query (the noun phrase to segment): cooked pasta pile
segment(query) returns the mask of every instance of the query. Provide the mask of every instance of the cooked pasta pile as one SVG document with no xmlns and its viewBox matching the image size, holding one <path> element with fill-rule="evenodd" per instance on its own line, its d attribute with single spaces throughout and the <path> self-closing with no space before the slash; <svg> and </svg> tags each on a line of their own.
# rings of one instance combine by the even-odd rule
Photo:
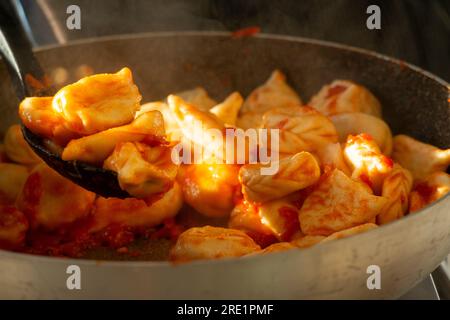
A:
<svg viewBox="0 0 450 320">
<path fill-rule="evenodd" d="M 117 172 L 120 187 L 134 197 L 129 199 L 104 198 L 84 189 L 59 175 L 39 159 L 24 141 L 19 125 L 12 125 L 6 133 L 0 151 L 0 247 L 12 250 L 51 255 L 82 256 L 84 250 L 97 246 L 109 246 L 121 251 L 137 237 L 164 236 L 174 240 L 169 259 L 176 262 L 242 256 L 308 247 L 357 234 L 394 221 L 414 212 L 444 196 L 450 190 L 450 177 L 446 172 L 450 159 L 450 149 L 442 150 L 405 135 L 392 136 L 390 128 L 382 119 L 382 108 L 378 100 L 367 88 L 350 81 L 338 80 L 326 85 L 306 104 L 288 84 L 280 71 L 275 70 L 266 82 L 252 91 L 245 99 L 237 92 L 232 92 L 223 102 L 217 102 L 201 87 L 170 95 L 164 100 L 141 104 L 141 95 L 127 67 L 114 74 L 99 74 L 86 77 L 59 90 L 54 97 L 32 97 L 20 102 L 19 114 L 23 124 L 35 133 L 46 139 L 47 145 L 65 160 L 77 160 Z M 279 129 L 277 172 L 271 175 L 262 174 L 260 168 L 268 164 L 249 162 L 250 150 L 246 150 L 244 164 L 215 163 L 204 157 L 194 164 L 175 163 L 171 157 L 174 146 L 179 142 L 196 144 L 209 149 L 217 148 L 212 138 L 198 139 L 198 122 L 207 137 L 206 129 L 242 128 Z M 177 215 L 188 206 L 205 217 L 226 219 L 229 228 L 201 225 L 189 228 L 177 221 Z"/>
</svg>

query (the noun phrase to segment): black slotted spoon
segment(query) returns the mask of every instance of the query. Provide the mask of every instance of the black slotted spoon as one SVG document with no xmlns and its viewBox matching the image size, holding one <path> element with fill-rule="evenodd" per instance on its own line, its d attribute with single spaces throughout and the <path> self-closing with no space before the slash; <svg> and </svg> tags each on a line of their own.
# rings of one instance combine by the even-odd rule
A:
<svg viewBox="0 0 450 320">
<path fill-rule="evenodd" d="M 45 74 L 33 52 L 25 32 L 22 27 L 19 19 L 14 7 L 10 1 L 0 1 L 0 53 L 6 63 L 8 71 L 18 97 L 21 102 L 25 97 L 36 96 L 52 96 L 55 90 L 49 86 L 38 90 L 27 84 L 26 78 L 31 76 L 35 79 L 41 80 L 41 83 L 45 84 Z M 32 132 L 22 124 L 22 132 L 26 141 L 38 156 L 48 165 L 60 174 L 86 189 L 104 197 L 126 198 L 131 197 L 127 192 L 121 189 L 118 182 L 117 175 L 114 171 L 108 170 L 78 161 L 63 161 L 60 156 L 52 152 L 46 147 L 42 138 Z"/>
</svg>

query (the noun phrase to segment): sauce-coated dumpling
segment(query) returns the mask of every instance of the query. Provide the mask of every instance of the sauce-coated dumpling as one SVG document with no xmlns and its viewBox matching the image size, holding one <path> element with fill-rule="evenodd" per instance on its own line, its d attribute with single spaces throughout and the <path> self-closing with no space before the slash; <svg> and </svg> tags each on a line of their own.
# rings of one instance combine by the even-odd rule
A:
<svg viewBox="0 0 450 320">
<path fill-rule="evenodd" d="M 41 136 L 52 140 L 59 145 L 63 146 L 67 144 L 70 140 L 78 137 L 78 134 L 67 129 L 65 125 L 64 120 L 58 113 L 53 110 L 52 105 L 53 97 L 27 97 L 19 104 L 19 115 L 24 125 L 34 133 Z"/>
<path fill-rule="evenodd" d="M 346 142 L 348 135 L 355 135 L 363 133 L 370 135 L 375 141 L 380 148 L 382 153 L 388 156 L 391 154 L 393 142 L 392 141 L 392 134 L 389 126 L 384 121 L 377 117 L 368 114 L 357 112 L 350 113 L 340 113 L 329 117 L 335 126 L 338 134 L 340 142 Z"/>
<path fill-rule="evenodd" d="M 9 163 L 0 163 L 0 203 L 5 203 L 14 204 L 27 178 L 28 178 L 29 170 L 28 168 L 22 165 L 15 164 Z"/>
<path fill-rule="evenodd" d="M 293 240 L 294 241 L 291 241 L 292 244 L 299 248 L 307 248 L 315 245 L 319 243 L 327 237 L 318 235 L 317 236 L 313 235 L 306 235 Z"/>
<path fill-rule="evenodd" d="M 298 208 L 294 205 L 293 196 L 266 202 L 255 206 L 247 201 L 242 201 L 236 205 L 231 214 L 229 222 L 229 227 L 235 229 L 246 231 L 253 235 L 260 237 L 263 236 L 268 239 L 276 239 L 279 241 L 290 241 L 297 232 L 299 232 L 300 226 L 298 220 Z"/>
<path fill-rule="evenodd" d="M 262 127 L 268 129 L 279 129 L 279 152 L 291 154 L 303 151 L 313 152 L 319 150 L 329 143 L 334 143 L 338 141 L 337 133 L 333 124 L 329 119 L 312 108 L 307 106 L 296 106 L 288 108 L 276 108 L 269 111 L 264 114 L 262 123 Z"/>
<path fill-rule="evenodd" d="M 224 124 L 220 120 L 217 116 L 207 111 L 203 111 L 193 105 L 188 103 L 178 96 L 170 95 L 167 99 L 169 107 L 175 120 L 180 128 L 185 138 L 193 143 L 203 147 L 205 150 L 218 155 L 222 155 L 223 149 L 223 144 L 221 144 L 223 140 L 223 136 L 217 137 L 212 134 L 210 129 L 217 129 L 217 132 L 222 133 L 225 128 Z M 216 140 L 220 138 L 220 143 Z"/>
<path fill-rule="evenodd" d="M 178 212 L 182 205 L 182 194 L 179 186 L 176 182 L 172 188 L 163 195 L 161 199 L 148 203 L 143 199 L 130 198 L 124 199 L 98 197 L 95 202 L 92 212 L 92 224 L 89 230 L 91 232 L 99 231 L 111 225 L 118 225 L 126 227 L 153 227 L 159 225 L 166 219 L 174 217 Z"/>
<path fill-rule="evenodd" d="M 264 166 L 260 164 L 250 164 L 242 166 L 239 172 L 239 179 L 242 185 L 242 192 L 246 200 L 254 202 L 264 202 L 283 197 L 293 192 L 307 187 L 318 181 L 320 174 L 320 168 L 314 156 L 307 152 L 300 152 L 289 157 L 281 159 L 278 163 L 278 171 L 274 174 L 264 174 L 261 170 Z"/>
<path fill-rule="evenodd" d="M 378 227 L 376 224 L 372 223 L 366 223 L 351 228 L 336 232 L 327 237 L 321 241 L 322 243 L 334 240 L 345 238 L 361 233 L 374 229 Z"/>
<path fill-rule="evenodd" d="M 197 108 L 202 111 L 209 111 L 213 106 L 218 105 L 216 101 L 210 97 L 205 89 L 201 87 L 197 87 L 192 89 L 183 91 L 175 94 L 188 103 L 195 106 Z"/>
<path fill-rule="evenodd" d="M 377 216 L 381 211 L 387 202 L 387 199 L 373 195 L 368 187 L 362 183 L 353 180 L 335 168 L 333 171 L 326 173 L 319 184 L 309 196 L 305 200 L 299 214 L 299 219 L 302 232 L 308 235 L 329 235 L 334 232 L 339 231 L 361 224 L 368 222 Z"/>
<path fill-rule="evenodd" d="M 73 84 L 64 87 L 56 93 L 53 99 L 53 110 L 63 117 L 67 128 L 81 135 L 87 135 L 102 131 L 114 127 L 124 125 L 132 121 L 135 113 L 139 108 L 139 104 L 141 100 L 141 96 L 137 87 L 133 82 L 131 70 L 127 68 L 123 68 L 118 72 L 114 74 L 98 74 L 86 77 Z"/>
<path fill-rule="evenodd" d="M 181 234 L 171 252 L 170 257 L 171 261 L 182 262 L 201 259 L 213 259 L 229 257 L 240 257 L 260 250 L 260 247 L 247 235 L 241 231 L 232 229 L 206 226 L 205 227 L 191 228 Z"/>
<path fill-rule="evenodd" d="M 228 96 L 222 103 L 218 104 L 208 111 L 217 116 L 217 118 L 221 120 L 224 125 L 229 126 L 235 126 L 238 114 L 239 111 L 243 103 L 243 98 L 238 92 L 234 92 Z"/>
<path fill-rule="evenodd" d="M 450 175 L 444 172 L 435 172 L 417 181 L 410 195 L 410 212 L 415 212 L 445 196 L 450 190 Z"/>
<path fill-rule="evenodd" d="M 240 186 L 237 176 L 239 170 L 239 166 L 222 164 L 195 164 L 193 165 L 185 165 L 180 168 L 177 180 L 179 181 L 183 192 L 184 200 L 191 206 L 204 216 L 213 217 L 224 217 L 229 215 L 234 206 L 234 200 Z"/>
<path fill-rule="evenodd" d="M 265 112 L 273 108 L 288 108 L 294 106 L 302 105 L 302 101 L 296 92 L 287 84 L 285 75 L 280 70 L 274 70 L 269 79 L 262 85 L 252 91 L 245 101 L 240 111 L 239 117 L 237 121 L 237 126 L 244 129 L 253 128 L 258 128 L 262 120 L 262 117 Z"/>
<path fill-rule="evenodd" d="M 412 173 L 415 179 L 425 178 L 428 175 L 438 171 L 445 172 L 450 163 L 450 149 L 443 150 L 428 144 L 416 140 L 406 135 L 398 135 L 394 137 L 394 142 L 393 159 Z"/>
<path fill-rule="evenodd" d="M 183 135 L 179 126 L 174 116 L 169 108 L 168 104 L 160 101 L 152 102 L 143 104 L 140 108 L 135 115 L 135 120 L 143 114 L 152 111 L 159 111 L 162 115 L 164 122 L 164 128 L 166 140 L 171 141 L 179 141 L 182 139 Z"/>
<path fill-rule="evenodd" d="M 330 143 L 325 146 L 317 152 L 318 159 L 320 160 L 320 165 L 322 170 L 327 167 L 330 167 L 338 169 L 345 173 L 346 175 L 351 176 L 351 171 L 345 160 L 343 153 L 342 147 L 340 143 Z"/>
<path fill-rule="evenodd" d="M 335 80 L 330 84 L 325 86 L 310 100 L 308 104 L 327 116 L 348 112 L 360 112 L 370 114 L 377 117 L 381 117 L 381 105 L 374 95 L 366 88 L 353 82 L 344 80 Z"/>
<path fill-rule="evenodd" d="M 402 217 L 407 213 L 408 207 L 408 198 L 412 188 L 413 182 L 413 178 L 410 172 L 399 165 L 395 164 L 393 169 L 383 181 L 382 190 L 382 196 L 389 200 L 380 214 L 377 217 L 377 223 L 381 225 L 393 221 Z"/>
<path fill-rule="evenodd" d="M 382 154 L 378 146 L 371 136 L 366 134 L 360 134 L 355 136 L 349 134 L 344 150 L 344 157 L 352 170 L 352 178 L 360 180 L 370 186 L 376 195 L 380 195 L 383 181 L 393 168 L 393 160 Z"/>
<path fill-rule="evenodd" d="M 9 159 L 20 164 L 27 165 L 33 165 L 37 164 L 41 162 L 40 158 L 38 157 L 27 143 L 24 138 L 19 124 L 10 126 L 5 134 L 4 141 L 4 145 L 6 154 Z"/>
<path fill-rule="evenodd" d="M 62 160 L 78 160 L 97 165 L 101 165 L 106 158 L 111 155 L 116 145 L 123 142 L 140 142 L 157 143 L 163 141 L 164 135 L 164 122 L 162 115 L 159 111 L 149 111 L 142 114 L 127 125 L 109 129 L 95 134 L 72 140 L 64 149 L 62 155 Z"/>
<path fill-rule="evenodd" d="M 120 187 L 131 195 L 138 198 L 144 198 L 163 193 L 171 188 L 177 175 L 178 167 L 171 159 L 171 153 L 172 149 L 166 146 L 159 146 L 151 147 L 145 144 L 137 142 L 126 142 L 117 144 L 114 151 L 104 162 L 104 168 L 117 172 Z"/>
<path fill-rule="evenodd" d="M 47 165 L 42 163 L 34 168 L 28 177 L 18 198 L 17 203 L 18 208 L 26 215 L 29 220 L 31 228 L 42 228 L 51 230 L 68 224 L 88 215 L 91 209 L 95 199 L 95 194 L 80 187 L 69 180 L 61 176 Z"/>
<path fill-rule="evenodd" d="M 260 252 L 259 253 L 265 254 L 269 253 L 278 252 L 295 249 L 299 249 L 296 246 L 288 242 L 278 242 L 280 243 L 275 243 L 267 247 Z"/>
<path fill-rule="evenodd" d="M 27 219 L 23 213 L 13 206 L 6 205 L 0 204 L 0 249 L 14 250 L 19 248 L 24 245 L 26 236 L 29 226 Z"/>
</svg>

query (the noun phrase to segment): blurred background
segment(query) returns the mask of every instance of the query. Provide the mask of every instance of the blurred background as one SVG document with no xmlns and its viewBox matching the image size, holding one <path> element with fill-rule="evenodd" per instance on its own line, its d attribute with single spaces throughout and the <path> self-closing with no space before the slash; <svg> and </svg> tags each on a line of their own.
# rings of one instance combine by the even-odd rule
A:
<svg viewBox="0 0 450 320">
<path fill-rule="evenodd" d="M 233 31 L 250 26 L 259 26 L 264 33 L 284 34 L 338 42 L 372 50 L 402 59 L 435 73 L 450 82 L 450 0 L 388 0 L 384 1 L 366 0 L 305 0 L 301 1 L 283 0 L 193 0 L 189 1 L 177 0 L 15 0 L 35 46 L 67 42 L 84 38 L 145 32 L 191 30 Z M 68 30 L 66 26 L 67 7 L 74 4 L 81 8 L 81 30 Z M 366 28 L 367 7 L 374 4 L 381 8 L 381 30 L 370 30 Z"/>
</svg>

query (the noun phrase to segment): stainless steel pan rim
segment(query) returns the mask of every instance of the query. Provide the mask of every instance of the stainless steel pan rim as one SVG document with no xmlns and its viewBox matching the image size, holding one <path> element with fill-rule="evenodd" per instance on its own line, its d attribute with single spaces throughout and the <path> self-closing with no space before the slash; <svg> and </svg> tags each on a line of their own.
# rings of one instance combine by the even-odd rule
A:
<svg viewBox="0 0 450 320">
<path fill-rule="evenodd" d="M 171 267 L 175 270 L 203 265 L 237 263 L 235 262 L 257 259 L 268 259 L 269 256 L 277 255 L 281 257 L 285 255 L 304 255 L 322 252 L 322 250 L 333 250 L 354 241 L 355 237 L 349 237 L 338 241 L 334 241 L 304 249 L 273 253 L 269 255 L 254 255 L 241 258 L 227 258 L 216 260 L 202 260 L 196 261 L 186 264 L 175 264 L 165 261 L 104 261 L 41 256 L 8 251 L 4 250 L 0 250 L 0 256 L 8 257 L 14 259 L 23 259 L 35 261 L 51 261 L 55 263 L 68 264 L 79 264 L 95 266 L 116 267 L 122 267 L 127 266 L 134 267 L 157 268 L 164 268 Z M 444 86 L 450 91 L 450 85 L 442 79 L 416 66 L 388 56 L 367 50 L 350 46 L 327 41 L 290 36 L 263 33 L 252 36 L 263 39 L 273 39 L 314 44 L 319 46 L 335 48 L 371 56 L 395 64 L 404 66 L 433 80 Z M 37 48 L 36 52 L 44 51 L 63 46 L 67 47 L 96 42 L 125 39 L 135 39 L 152 37 L 195 36 L 218 36 L 228 38 L 233 34 L 231 32 L 213 31 L 176 31 L 174 32 L 154 32 L 92 38 L 74 41 L 61 45 L 50 45 Z M 388 224 L 356 236 L 359 238 L 367 237 L 377 233 L 383 232 L 396 227 L 402 223 L 407 227 L 407 222 L 416 219 L 420 219 L 425 214 L 429 215 L 428 209 L 445 201 L 450 201 L 450 192 L 446 196 L 414 213 Z"/>
</svg>

